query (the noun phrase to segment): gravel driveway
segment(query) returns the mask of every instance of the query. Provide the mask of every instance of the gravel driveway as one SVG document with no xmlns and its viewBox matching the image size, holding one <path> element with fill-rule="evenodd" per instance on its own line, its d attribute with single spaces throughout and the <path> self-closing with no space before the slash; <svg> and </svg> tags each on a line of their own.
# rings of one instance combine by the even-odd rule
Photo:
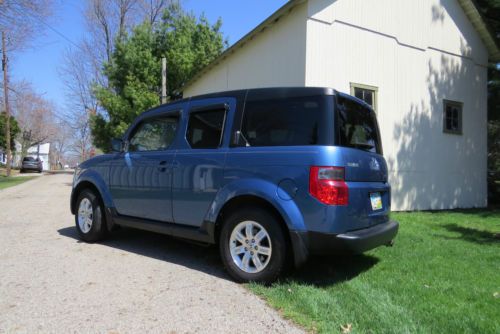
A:
<svg viewBox="0 0 500 334">
<path fill-rule="evenodd" d="M 68 333 L 72 332 L 127 333 L 182 333 L 186 332 L 221 333 L 297 333 L 302 331 L 282 318 L 262 301 L 241 286 L 230 281 L 223 269 L 216 249 L 192 245 L 161 235 L 126 229 L 118 230 L 111 239 L 99 244 L 88 244 L 77 241 L 73 217 L 68 210 L 72 176 L 67 174 L 43 176 L 14 187 L 0 191 L 0 333 L 35 332 Z"/>
</svg>

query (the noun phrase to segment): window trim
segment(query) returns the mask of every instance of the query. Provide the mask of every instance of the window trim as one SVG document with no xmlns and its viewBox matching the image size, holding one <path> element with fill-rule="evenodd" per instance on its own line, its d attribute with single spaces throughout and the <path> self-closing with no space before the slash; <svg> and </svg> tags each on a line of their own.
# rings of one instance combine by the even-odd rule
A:
<svg viewBox="0 0 500 334">
<path fill-rule="evenodd" d="M 355 97 L 354 93 L 355 88 L 363 89 L 366 90 L 370 90 L 374 92 L 373 97 L 373 104 L 372 108 L 378 116 L 378 87 L 376 86 L 367 85 L 358 83 L 350 82 L 350 95 L 354 96 Z"/>
<path fill-rule="evenodd" d="M 188 115 L 185 127 L 185 131 L 184 138 L 190 149 L 195 150 L 204 150 L 208 149 L 212 150 L 221 148 L 223 144 L 224 134 L 227 118 L 228 112 L 230 108 L 228 103 L 216 103 L 215 104 L 203 105 L 192 107 L 189 112 Z M 192 147 L 190 142 L 187 136 L 188 134 L 190 118 L 194 114 L 220 110 L 224 110 L 224 116 L 221 131 L 221 133 L 217 147 L 203 148 L 196 148 Z"/>
<path fill-rule="evenodd" d="M 464 103 L 459 101 L 451 100 L 447 99 L 443 99 L 443 133 L 448 134 L 459 135 L 463 135 L 463 107 Z M 458 110 L 459 111 L 458 116 L 458 130 L 455 130 L 447 129 L 446 124 L 446 109 L 447 105 L 456 106 L 454 107 L 459 107 Z"/>
<path fill-rule="evenodd" d="M 129 133 L 125 142 L 125 146 L 124 153 L 139 153 L 144 154 L 142 153 L 157 152 L 163 152 L 169 150 L 175 142 L 177 135 L 178 135 L 181 122 L 181 116 L 182 110 L 180 109 L 175 111 L 169 111 L 165 113 L 157 114 L 146 117 L 137 122 L 133 127 Z M 168 118 L 177 117 L 178 121 L 177 127 L 174 136 L 174 140 L 170 143 L 168 147 L 160 150 L 134 151 L 130 151 L 130 141 L 137 131 L 141 127 L 143 123 L 153 119 Z"/>
</svg>

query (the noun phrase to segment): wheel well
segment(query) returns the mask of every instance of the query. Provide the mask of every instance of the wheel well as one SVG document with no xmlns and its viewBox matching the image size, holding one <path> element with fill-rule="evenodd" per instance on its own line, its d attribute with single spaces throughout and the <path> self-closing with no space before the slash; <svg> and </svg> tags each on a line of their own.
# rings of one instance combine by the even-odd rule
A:
<svg viewBox="0 0 500 334">
<path fill-rule="evenodd" d="M 218 245 L 220 233 L 224 219 L 232 212 L 239 209 L 243 207 L 254 207 L 263 208 L 274 216 L 280 224 L 285 236 L 286 241 L 289 246 L 291 246 L 291 242 L 289 230 L 282 216 L 276 208 L 272 204 L 265 200 L 259 197 L 250 195 L 244 195 L 233 198 L 225 204 L 219 213 L 216 221 L 215 232 L 215 240 Z M 291 247 L 286 247 L 290 250 L 291 250 Z"/>
<path fill-rule="evenodd" d="M 73 195 L 71 201 L 71 211 L 74 215 L 76 211 L 76 209 L 75 205 L 79 195 L 83 190 L 88 189 L 92 190 L 94 193 L 98 198 L 101 203 L 102 206 L 103 202 L 103 201 L 100 193 L 97 187 L 92 183 L 88 181 L 83 181 L 78 184 L 78 185 L 73 191 Z"/>
</svg>

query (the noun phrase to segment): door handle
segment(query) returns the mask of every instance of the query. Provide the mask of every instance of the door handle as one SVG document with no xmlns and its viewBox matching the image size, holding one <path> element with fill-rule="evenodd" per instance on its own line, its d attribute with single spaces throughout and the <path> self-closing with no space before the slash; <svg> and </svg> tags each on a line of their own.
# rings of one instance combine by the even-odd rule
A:
<svg viewBox="0 0 500 334">
<path fill-rule="evenodd" d="M 167 169 L 167 161 L 161 161 L 158 166 L 158 171 L 161 172 L 165 172 Z"/>
</svg>

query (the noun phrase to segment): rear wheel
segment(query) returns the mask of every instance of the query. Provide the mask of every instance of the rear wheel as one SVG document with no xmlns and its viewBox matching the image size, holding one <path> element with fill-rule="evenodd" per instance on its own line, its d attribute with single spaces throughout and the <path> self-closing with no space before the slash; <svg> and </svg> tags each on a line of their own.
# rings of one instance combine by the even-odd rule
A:
<svg viewBox="0 0 500 334">
<path fill-rule="evenodd" d="M 220 238 L 220 247 L 221 257 L 228 272 L 237 282 L 247 282 L 252 281 L 266 283 L 271 283 L 277 279 L 285 268 L 286 262 L 286 242 L 284 234 L 279 222 L 271 213 L 259 208 L 246 208 L 231 215 L 226 219 L 222 228 Z"/>
<path fill-rule="evenodd" d="M 89 189 L 85 189 L 79 194 L 76 205 L 77 211 L 75 217 L 76 228 L 80 238 L 81 239 L 87 242 L 94 242 L 103 239 L 106 235 L 107 229 L 104 214 L 104 210 L 96 194 Z"/>
</svg>

